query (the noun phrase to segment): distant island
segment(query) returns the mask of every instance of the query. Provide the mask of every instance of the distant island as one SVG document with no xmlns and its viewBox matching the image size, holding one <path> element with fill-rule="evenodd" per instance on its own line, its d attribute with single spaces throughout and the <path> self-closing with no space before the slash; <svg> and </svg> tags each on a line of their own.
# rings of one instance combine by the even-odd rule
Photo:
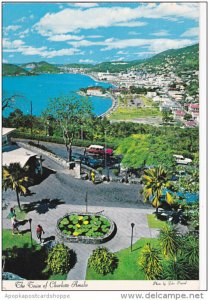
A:
<svg viewBox="0 0 209 300">
<path fill-rule="evenodd" d="M 26 76 L 42 74 L 49 73 L 57 74 L 58 73 L 84 73 L 88 74 L 94 72 L 101 72 L 114 73 L 134 71 L 141 71 L 145 72 L 150 73 L 154 72 L 158 74 L 162 74 L 166 72 L 166 70 L 170 70 L 172 69 L 174 73 L 178 75 L 183 71 L 189 71 L 198 70 L 199 66 L 199 43 L 185 48 L 167 50 L 145 60 L 122 61 L 104 62 L 95 65 L 89 64 L 78 64 L 80 63 L 64 64 L 55 65 L 44 61 L 38 62 L 31 62 L 24 64 L 19 65 L 3 63 L 3 76 Z"/>
</svg>

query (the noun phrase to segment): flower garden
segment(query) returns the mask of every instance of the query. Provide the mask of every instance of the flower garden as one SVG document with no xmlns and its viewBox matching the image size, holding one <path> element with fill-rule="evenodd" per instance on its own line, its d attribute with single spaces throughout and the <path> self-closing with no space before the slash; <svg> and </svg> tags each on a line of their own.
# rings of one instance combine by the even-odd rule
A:
<svg viewBox="0 0 209 300">
<path fill-rule="evenodd" d="M 68 240 L 78 242 L 80 241 L 92 243 L 102 242 L 103 237 L 105 239 L 110 236 L 114 229 L 114 223 L 104 215 L 90 214 L 91 213 L 83 214 L 71 213 L 66 215 L 62 218 L 58 220 L 57 227 L 62 236 Z"/>
</svg>

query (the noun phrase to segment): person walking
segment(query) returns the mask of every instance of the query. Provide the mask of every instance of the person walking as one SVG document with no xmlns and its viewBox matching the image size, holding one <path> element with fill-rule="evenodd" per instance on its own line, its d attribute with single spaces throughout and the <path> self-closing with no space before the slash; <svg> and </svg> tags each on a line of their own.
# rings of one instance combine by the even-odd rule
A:
<svg viewBox="0 0 209 300">
<path fill-rule="evenodd" d="M 38 240 L 39 238 L 40 243 L 42 243 L 42 234 L 46 234 L 45 233 L 41 225 L 39 224 L 36 229 L 36 233 Z"/>
<path fill-rule="evenodd" d="M 19 223 L 17 219 L 16 220 L 16 215 L 15 215 L 11 218 L 12 224 L 12 235 L 14 235 L 16 231 L 18 234 L 19 235 L 20 235 L 19 228 L 18 230 Z"/>
<path fill-rule="evenodd" d="M 11 220 L 15 215 L 16 217 L 15 211 L 16 210 L 12 207 L 11 206 L 9 216 L 8 216 Z"/>
</svg>

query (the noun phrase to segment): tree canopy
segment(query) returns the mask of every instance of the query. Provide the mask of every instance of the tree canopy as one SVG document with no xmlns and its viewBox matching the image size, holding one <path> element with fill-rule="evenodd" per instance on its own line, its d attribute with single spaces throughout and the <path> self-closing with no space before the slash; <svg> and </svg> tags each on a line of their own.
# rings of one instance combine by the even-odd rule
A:
<svg viewBox="0 0 209 300">
<path fill-rule="evenodd" d="M 45 116 L 49 116 L 53 118 L 60 128 L 62 132 L 62 136 L 66 146 L 66 148 L 69 153 L 69 162 L 71 159 L 71 148 L 74 137 L 76 132 L 83 122 L 84 124 L 86 120 L 92 113 L 92 103 L 85 97 L 73 97 L 63 96 L 65 97 L 55 98 L 51 100 L 48 107 L 46 111 L 44 112 Z"/>
</svg>

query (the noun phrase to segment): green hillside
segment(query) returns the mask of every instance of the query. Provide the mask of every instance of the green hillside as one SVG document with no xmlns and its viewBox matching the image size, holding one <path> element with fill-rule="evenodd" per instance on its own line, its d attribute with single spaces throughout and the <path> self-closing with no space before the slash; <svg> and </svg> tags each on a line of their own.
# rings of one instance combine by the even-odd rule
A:
<svg viewBox="0 0 209 300">
<path fill-rule="evenodd" d="M 80 68 L 87 69 L 92 68 L 95 66 L 91 64 L 77 63 L 72 63 L 70 64 L 60 65 L 60 67 L 61 67 L 65 66 L 69 68 Z"/>
<path fill-rule="evenodd" d="M 128 69 L 134 66 L 139 64 L 141 61 L 137 60 L 139 61 L 130 61 L 124 62 L 126 61 L 116 62 L 103 62 L 94 66 L 91 70 L 91 71 L 100 72 L 105 72 L 109 71 L 110 73 L 126 71 Z"/>
<path fill-rule="evenodd" d="M 9 64 L 3 63 L 2 68 L 2 72 L 3 76 L 21 76 L 30 75 L 30 72 L 29 72 L 18 66 L 13 64 Z"/>
<path fill-rule="evenodd" d="M 176 73 L 183 71 L 199 70 L 199 43 L 194 45 L 178 49 L 171 49 L 160 53 L 148 59 L 144 62 L 134 67 L 140 69 L 144 68 L 148 71 L 151 71 L 162 70 L 166 67 L 167 69 L 171 68 Z"/>
<path fill-rule="evenodd" d="M 46 62 L 42 61 L 43 62 L 35 63 L 35 67 L 33 68 L 32 72 L 37 74 L 44 73 L 59 73 L 60 71 L 60 69 L 54 65 L 50 64 Z"/>
</svg>

